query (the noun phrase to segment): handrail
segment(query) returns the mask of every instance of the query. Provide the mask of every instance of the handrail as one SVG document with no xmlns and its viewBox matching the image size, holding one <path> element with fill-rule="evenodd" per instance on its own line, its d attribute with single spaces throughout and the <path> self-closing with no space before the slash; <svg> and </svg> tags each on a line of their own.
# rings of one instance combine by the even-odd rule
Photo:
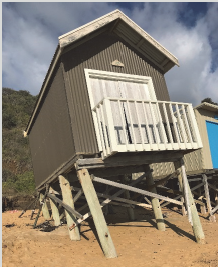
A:
<svg viewBox="0 0 218 267">
<path fill-rule="evenodd" d="M 101 100 L 92 110 L 97 138 L 98 144 L 101 149 L 103 159 L 117 152 L 139 151 L 178 150 L 197 149 L 202 147 L 202 143 L 193 110 L 192 105 L 193 104 L 176 102 L 154 100 L 138 99 L 124 98 L 106 97 Z"/>
<path fill-rule="evenodd" d="M 181 104 L 186 106 L 191 105 L 192 105 L 191 103 L 175 102 L 170 101 L 156 100 L 137 99 L 125 98 L 106 97 L 102 98 L 97 104 L 91 109 L 94 110 L 106 99 L 113 101 L 118 101 L 118 100 L 123 102 L 128 101 L 133 102 L 137 101 L 135 102 L 153 103 L 169 103 L 181 105 Z"/>
</svg>

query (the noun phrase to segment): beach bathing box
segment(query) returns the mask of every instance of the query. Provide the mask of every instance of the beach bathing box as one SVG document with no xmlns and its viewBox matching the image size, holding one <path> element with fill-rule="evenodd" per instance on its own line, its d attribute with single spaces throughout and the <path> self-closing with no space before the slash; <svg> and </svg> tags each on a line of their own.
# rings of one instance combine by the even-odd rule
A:
<svg viewBox="0 0 218 267">
<path fill-rule="evenodd" d="M 171 102 L 165 80 L 164 74 L 174 66 L 178 64 L 178 60 L 160 44 L 119 10 L 117 10 L 59 37 L 59 42 L 41 89 L 39 96 L 25 133 L 29 138 L 35 179 L 37 188 L 50 179 L 54 178 L 57 173 L 64 171 L 81 155 L 85 158 L 99 156 L 103 159 L 125 153 L 134 156 L 142 154 L 152 153 L 187 152 L 202 146 L 193 111 L 191 104 Z"/>
<path fill-rule="evenodd" d="M 193 198 L 188 183 L 183 159 L 186 154 L 202 148 L 202 143 L 192 105 L 188 103 L 171 102 L 164 75 L 173 67 L 179 64 L 177 58 L 123 13 L 119 9 L 59 37 L 59 42 L 45 78 L 34 109 L 24 134 L 29 136 L 29 140 L 36 187 L 42 204 L 43 214 L 46 219 L 50 219 L 45 199 L 50 200 L 53 218 L 56 226 L 60 225 L 59 207 L 64 207 L 68 229 L 71 240 L 80 240 L 78 225 L 92 215 L 102 249 L 106 257 L 113 258 L 117 256 L 102 210 L 104 206 L 109 204 L 127 208 L 130 219 L 134 221 L 133 205 L 153 209 L 158 229 L 164 232 L 165 226 L 159 199 L 184 207 L 185 202 L 189 220 L 193 227 L 194 234 L 198 243 L 204 243 L 204 235 Z M 175 200 L 157 193 L 156 187 L 172 177 L 178 178 L 181 194 Z M 153 176 L 159 176 L 150 168 L 155 164 L 173 164 L 174 170 L 160 181 L 154 182 Z M 134 179 L 132 173 L 145 173 Z M 87 207 L 90 209 L 84 214 L 79 213 Z M 87 202 L 80 207 L 78 200 Z M 139 196 L 142 200 L 136 201 Z M 138 184 L 140 188 L 133 187 Z"/>
</svg>

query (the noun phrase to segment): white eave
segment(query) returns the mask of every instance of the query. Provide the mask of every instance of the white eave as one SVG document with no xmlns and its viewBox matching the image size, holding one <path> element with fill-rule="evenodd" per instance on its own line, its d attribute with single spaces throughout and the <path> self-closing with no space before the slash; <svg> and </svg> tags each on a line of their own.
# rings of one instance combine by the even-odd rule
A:
<svg viewBox="0 0 218 267">
<path fill-rule="evenodd" d="M 206 102 L 204 102 L 200 104 L 197 106 L 193 108 L 196 109 L 203 109 L 208 110 L 214 112 L 218 112 L 218 105 L 211 104 Z"/>
<path fill-rule="evenodd" d="M 140 27 L 122 12 L 118 10 L 118 9 L 101 17 L 76 29 L 65 34 L 59 37 L 59 44 L 61 49 L 64 49 L 65 47 L 70 45 L 82 38 L 103 27 L 114 21 L 115 22 L 111 30 L 112 31 L 124 39 L 132 45 L 143 54 L 146 56 L 158 66 L 162 69 L 164 73 L 165 73 L 175 65 L 179 66 L 178 59 L 159 43 Z"/>
</svg>

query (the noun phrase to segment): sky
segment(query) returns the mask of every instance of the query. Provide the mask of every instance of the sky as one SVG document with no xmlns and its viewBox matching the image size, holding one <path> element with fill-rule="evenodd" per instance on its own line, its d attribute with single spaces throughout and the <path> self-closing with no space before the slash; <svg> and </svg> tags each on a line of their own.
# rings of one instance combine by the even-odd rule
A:
<svg viewBox="0 0 218 267">
<path fill-rule="evenodd" d="M 165 76 L 171 100 L 181 102 L 191 103 L 195 106 L 201 103 L 204 98 L 209 97 L 215 102 L 218 102 L 218 3 L 214 2 L 208 3 L 189 3 L 185 2 L 181 3 L 173 2 L 164 3 L 144 2 L 135 3 L 131 2 L 93 2 L 62 2 L 2 2 L 2 86 L 18 90 L 26 90 L 35 96 L 39 93 L 50 63 L 58 43 L 58 37 L 116 9 L 118 9 L 122 11 L 143 29 L 174 55 L 179 61 L 180 67 L 174 66 Z"/>
</svg>

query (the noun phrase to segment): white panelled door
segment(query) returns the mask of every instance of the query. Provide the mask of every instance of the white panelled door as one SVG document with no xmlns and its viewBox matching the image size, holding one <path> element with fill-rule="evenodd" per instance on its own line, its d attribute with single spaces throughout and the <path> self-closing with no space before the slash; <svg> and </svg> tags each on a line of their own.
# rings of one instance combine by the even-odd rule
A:
<svg viewBox="0 0 218 267">
<path fill-rule="evenodd" d="M 139 101 L 141 100 L 148 101 L 157 101 L 151 78 L 142 76 L 131 75 L 116 73 L 91 70 L 85 70 L 91 107 L 92 109 L 105 98 L 110 98 L 110 105 L 112 114 L 113 122 L 117 145 L 146 144 L 160 142 L 160 138 L 158 125 L 160 122 L 158 115 L 157 107 L 152 103 Z M 102 137 L 108 144 L 110 147 L 110 142 L 108 136 L 108 127 L 107 122 L 104 118 L 106 110 L 102 108 L 99 112 L 98 116 L 100 120 L 98 123 L 102 129 Z"/>
</svg>

